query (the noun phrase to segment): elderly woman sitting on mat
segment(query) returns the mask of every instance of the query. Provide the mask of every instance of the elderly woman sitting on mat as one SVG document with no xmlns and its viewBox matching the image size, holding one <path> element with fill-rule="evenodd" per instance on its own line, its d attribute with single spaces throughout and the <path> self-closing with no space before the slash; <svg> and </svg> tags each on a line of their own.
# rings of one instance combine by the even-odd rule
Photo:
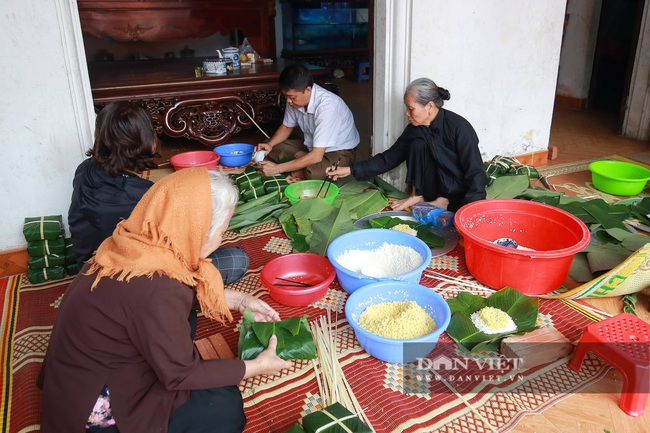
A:
<svg viewBox="0 0 650 433">
<path fill-rule="evenodd" d="M 440 208 L 456 211 L 465 204 L 486 198 L 486 190 L 487 178 L 484 171 L 478 136 L 470 123 L 458 114 L 443 108 L 444 101 L 450 99 L 449 91 L 437 85 L 427 77 L 414 80 L 408 85 L 404 94 L 404 102 L 406 109 L 406 115 L 410 123 L 397 140 L 389 149 L 364 161 L 356 162 L 349 166 L 329 167 L 325 173 L 334 180 L 351 174 L 357 179 L 366 179 L 386 172 L 405 162 L 407 166 L 406 182 L 411 196 L 391 203 L 392 210 L 403 210 L 419 203 L 427 201 Z"/>
<path fill-rule="evenodd" d="M 252 296 L 225 289 L 219 271 L 206 257 L 219 246 L 236 204 L 238 191 L 226 175 L 200 168 L 189 168 L 170 174 L 152 186 L 136 206 L 130 217 L 119 224 L 112 236 L 105 240 L 67 289 L 55 322 L 39 382 L 43 391 L 42 400 L 41 428 L 43 432 L 241 432 L 246 422 L 241 395 L 237 385 L 242 380 L 259 374 L 275 374 L 292 364 L 275 356 L 276 338 L 272 338 L 268 348 L 253 360 L 202 360 L 193 344 L 196 323 L 188 319 L 199 306 L 206 318 L 222 322 L 233 319 L 230 310 L 252 310 L 257 321 L 279 321 L 279 314 L 263 301 Z"/>
</svg>

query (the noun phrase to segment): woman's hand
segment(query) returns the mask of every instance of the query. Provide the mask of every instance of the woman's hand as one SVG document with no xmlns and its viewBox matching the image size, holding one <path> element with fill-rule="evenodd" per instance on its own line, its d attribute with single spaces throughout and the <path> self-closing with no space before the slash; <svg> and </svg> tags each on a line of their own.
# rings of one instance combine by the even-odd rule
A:
<svg viewBox="0 0 650 433">
<path fill-rule="evenodd" d="M 424 197 L 417 195 L 419 196 L 410 196 L 404 199 L 398 200 L 390 204 L 391 209 L 396 211 L 400 211 L 406 209 L 424 201 Z"/>
<path fill-rule="evenodd" d="M 332 181 L 336 181 L 339 178 L 345 177 L 351 174 L 351 168 L 349 167 L 340 167 L 336 168 L 333 166 L 331 166 L 326 169 L 326 176 L 332 179 Z"/>
<path fill-rule="evenodd" d="M 437 207 L 442 209 L 447 210 L 449 204 L 449 200 L 445 197 L 439 197 L 434 200 L 430 202 L 429 203 Z"/>
<path fill-rule="evenodd" d="M 229 309 L 239 311 L 242 315 L 247 308 L 253 313 L 255 321 L 262 322 L 275 322 L 280 321 L 280 315 L 265 302 L 251 295 L 246 294 L 229 289 L 225 289 L 226 302 Z"/>
<path fill-rule="evenodd" d="M 246 368 L 244 379 L 262 374 L 267 375 L 271 375 L 279 373 L 283 369 L 291 368 L 292 362 L 287 360 L 283 360 L 276 355 L 277 337 L 276 335 L 272 335 L 269 341 L 269 346 L 254 359 L 244 361 Z"/>
</svg>

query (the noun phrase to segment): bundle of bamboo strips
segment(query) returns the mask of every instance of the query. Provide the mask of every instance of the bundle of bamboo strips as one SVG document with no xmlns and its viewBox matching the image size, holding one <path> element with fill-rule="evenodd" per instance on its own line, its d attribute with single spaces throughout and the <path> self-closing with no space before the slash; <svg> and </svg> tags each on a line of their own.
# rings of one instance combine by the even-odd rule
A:
<svg viewBox="0 0 650 433">
<path fill-rule="evenodd" d="M 329 309 L 326 314 L 321 316 L 311 324 L 312 332 L 316 346 L 317 358 L 312 361 L 323 407 L 327 407 L 335 403 L 339 403 L 350 410 L 372 429 L 371 425 L 362 408 L 355 396 L 346 378 L 338 360 L 337 341 L 336 333 L 333 329 Z"/>
<path fill-rule="evenodd" d="M 462 278 L 449 276 L 438 272 L 427 269 L 423 276 L 443 282 L 456 285 L 462 287 L 461 289 L 457 288 L 444 288 L 438 287 L 434 289 L 437 291 L 468 291 L 464 289 L 469 289 L 469 291 L 490 294 L 491 294 L 497 291 L 478 283 L 473 283 Z"/>
</svg>

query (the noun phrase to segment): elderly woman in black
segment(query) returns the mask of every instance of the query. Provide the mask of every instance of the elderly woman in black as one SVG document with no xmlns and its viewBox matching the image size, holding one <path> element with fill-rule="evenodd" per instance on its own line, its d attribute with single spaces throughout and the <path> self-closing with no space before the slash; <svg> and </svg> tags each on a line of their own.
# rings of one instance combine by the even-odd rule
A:
<svg viewBox="0 0 650 433">
<path fill-rule="evenodd" d="M 406 89 L 404 96 L 407 117 L 410 123 L 397 140 L 389 149 L 364 161 L 357 162 L 348 167 L 328 168 L 327 173 L 333 180 L 352 174 L 355 178 L 364 179 L 387 172 L 403 162 L 407 164 L 406 183 L 411 196 L 391 203 L 392 210 L 403 210 L 426 200 L 441 208 L 456 211 L 464 204 L 486 198 L 486 177 L 478 144 L 478 137 L 470 123 L 458 114 L 442 108 L 445 100 L 451 99 L 449 91 L 436 85 L 431 79 L 419 78 L 410 83 Z"/>
</svg>

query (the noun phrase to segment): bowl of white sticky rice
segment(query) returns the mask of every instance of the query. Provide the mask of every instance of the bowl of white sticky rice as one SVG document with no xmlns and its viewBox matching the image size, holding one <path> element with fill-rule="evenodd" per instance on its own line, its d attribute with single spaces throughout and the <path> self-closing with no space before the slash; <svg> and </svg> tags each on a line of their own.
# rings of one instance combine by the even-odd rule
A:
<svg viewBox="0 0 650 433">
<path fill-rule="evenodd" d="M 385 362 L 400 363 L 413 362 L 428 355 L 436 346 L 440 336 L 447 328 L 451 319 L 450 308 L 444 299 L 433 289 L 414 283 L 391 281 L 385 281 L 364 286 L 350 295 L 346 301 L 345 310 L 346 318 L 353 329 L 360 346 L 370 355 Z"/>
<path fill-rule="evenodd" d="M 352 293 L 359 288 L 369 284 L 384 281 L 401 281 L 415 283 L 419 283 L 423 271 L 430 263 L 432 256 L 431 250 L 425 242 L 416 237 L 406 233 L 388 229 L 372 228 L 352 231 L 344 234 L 334 239 L 327 248 L 327 257 L 335 268 L 339 284 L 347 293 Z"/>
</svg>

